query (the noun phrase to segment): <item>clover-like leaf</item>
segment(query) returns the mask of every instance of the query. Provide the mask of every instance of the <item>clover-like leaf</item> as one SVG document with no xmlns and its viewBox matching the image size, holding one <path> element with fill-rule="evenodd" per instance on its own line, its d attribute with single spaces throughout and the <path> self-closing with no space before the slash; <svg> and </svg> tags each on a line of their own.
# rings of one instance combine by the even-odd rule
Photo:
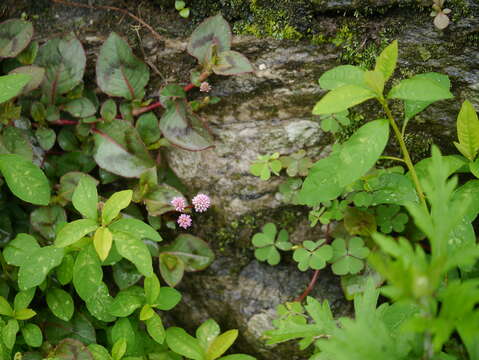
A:
<svg viewBox="0 0 479 360">
<path fill-rule="evenodd" d="M 277 175 L 279 175 L 280 170 L 281 172 L 282 164 L 279 158 L 279 153 L 275 153 L 271 155 L 263 155 L 258 156 L 257 160 L 253 162 L 250 166 L 250 171 L 253 175 L 258 176 L 264 181 L 267 181 L 271 176 L 271 172 Z"/>
<path fill-rule="evenodd" d="M 333 257 L 333 249 L 330 245 L 326 244 L 326 240 L 323 239 L 315 242 L 307 240 L 303 242 L 303 247 L 296 249 L 293 254 L 293 259 L 298 262 L 298 267 L 300 271 L 305 271 L 309 268 L 316 270 L 319 270 L 324 268 L 329 260 Z"/>
<path fill-rule="evenodd" d="M 358 237 L 354 237 L 347 240 L 340 238 L 335 239 L 332 244 L 333 252 L 333 256 L 331 260 L 333 272 L 337 275 L 356 274 L 360 272 L 364 267 L 364 260 L 369 254 L 369 249 L 364 246 L 364 241 Z"/>
<path fill-rule="evenodd" d="M 257 248 L 255 251 L 255 257 L 260 261 L 267 261 L 271 265 L 277 265 L 281 258 L 279 251 L 276 249 L 286 251 L 291 249 L 292 245 L 288 240 L 288 234 L 286 230 L 282 229 L 276 237 L 277 231 L 276 226 L 272 223 L 268 223 L 263 228 L 261 233 L 258 233 L 253 236 L 252 241 L 253 245 Z"/>
<path fill-rule="evenodd" d="M 0 23 L 0 58 L 4 57 L 9 58 L 17 56 L 24 49 L 28 46 L 33 36 L 33 27 L 31 22 L 26 21 L 19 19 L 12 19 L 4 22 Z"/>
<path fill-rule="evenodd" d="M 376 208 L 376 219 L 377 223 L 380 228 L 381 232 L 387 234 L 393 231 L 397 232 L 401 232 L 404 230 L 409 218 L 407 214 L 400 211 L 400 207 L 397 205 L 381 205 Z"/>
<path fill-rule="evenodd" d="M 306 150 L 301 150 L 289 156 L 284 156 L 279 159 L 281 161 L 283 168 L 286 168 L 287 176 L 294 177 L 298 175 L 301 176 L 308 176 L 309 168 L 312 167 L 313 163 L 309 157 L 306 157 Z"/>
</svg>

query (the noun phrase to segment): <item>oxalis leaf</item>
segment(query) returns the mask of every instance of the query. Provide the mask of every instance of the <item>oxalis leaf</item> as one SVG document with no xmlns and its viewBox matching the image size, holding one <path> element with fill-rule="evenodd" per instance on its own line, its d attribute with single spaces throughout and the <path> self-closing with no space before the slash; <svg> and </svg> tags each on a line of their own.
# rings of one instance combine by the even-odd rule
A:
<svg viewBox="0 0 479 360">
<path fill-rule="evenodd" d="M 12 193 L 22 200 L 37 205 L 48 205 L 50 198 L 50 186 L 48 180 L 43 172 L 35 165 L 21 156 L 14 154 L 0 154 L 0 170 L 8 186 Z"/>
<path fill-rule="evenodd" d="M 212 53 L 212 48 L 215 47 L 216 52 L 219 53 L 230 50 L 232 36 L 230 26 L 222 16 L 218 14 L 218 15 L 208 18 L 199 25 L 194 31 L 191 36 L 187 47 L 189 54 L 197 58 L 200 64 L 203 64 L 209 61 Z"/>
<path fill-rule="evenodd" d="M 155 162 L 150 156 L 145 146 L 135 128 L 125 121 L 117 120 L 112 122 L 99 125 L 94 135 L 95 147 L 94 158 L 98 165 L 105 170 L 124 177 L 138 177 L 148 169 L 155 166 Z"/>
<path fill-rule="evenodd" d="M 27 47 L 31 40 L 33 35 L 33 27 L 30 22 L 19 19 L 11 19 L 0 24 L 0 58 L 5 57 L 11 58 L 12 57 L 16 57 L 21 51 Z"/>
<path fill-rule="evenodd" d="M 81 82 L 83 77 L 86 63 L 86 57 L 85 52 L 79 40 L 72 34 L 62 39 L 54 39 L 50 40 L 43 46 L 39 50 L 38 55 L 36 60 L 36 64 L 44 67 L 46 71 L 42 87 L 43 92 L 52 104 L 56 102 L 57 96 L 64 94 L 72 90 Z"/>
<path fill-rule="evenodd" d="M 175 145 L 186 150 L 197 151 L 204 150 L 213 146 L 211 137 L 199 118 L 188 110 L 185 102 L 177 102 L 169 106 L 160 120 L 159 126 L 165 138 Z"/>
<path fill-rule="evenodd" d="M 102 91 L 111 96 L 116 96 L 123 97 L 129 100 L 140 99 L 144 96 L 144 88 L 148 82 L 149 78 L 149 74 L 148 67 L 140 60 L 133 53 L 125 40 L 115 33 L 111 33 L 109 37 L 101 47 L 96 67 L 97 79 L 98 85 Z"/>
</svg>

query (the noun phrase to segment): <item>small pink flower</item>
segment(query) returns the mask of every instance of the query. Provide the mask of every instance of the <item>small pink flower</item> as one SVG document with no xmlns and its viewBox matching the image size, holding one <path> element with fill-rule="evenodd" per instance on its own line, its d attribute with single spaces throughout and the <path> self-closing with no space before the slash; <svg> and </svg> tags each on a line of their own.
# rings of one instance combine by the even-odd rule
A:
<svg viewBox="0 0 479 360">
<path fill-rule="evenodd" d="M 186 229 L 191 226 L 192 222 L 192 220 L 190 216 L 185 214 L 181 214 L 178 219 L 177 222 L 179 226 L 185 229 Z"/>
<path fill-rule="evenodd" d="M 212 88 L 209 83 L 205 81 L 200 84 L 200 92 L 207 92 L 211 91 Z"/>
<path fill-rule="evenodd" d="M 171 201 L 171 205 L 175 207 L 175 210 L 179 212 L 183 212 L 186 206 L 186 202 L 184 198 L 180 197 L 174 197 Z"/>
<path fill-rule="evenodd" d="M 201 193 L 197 195 L 192 199 L 192 202 L 197 212 L 204 212 L 209 208 L 211 203 L 210 198 L 206 195 Z"/>
</svg>

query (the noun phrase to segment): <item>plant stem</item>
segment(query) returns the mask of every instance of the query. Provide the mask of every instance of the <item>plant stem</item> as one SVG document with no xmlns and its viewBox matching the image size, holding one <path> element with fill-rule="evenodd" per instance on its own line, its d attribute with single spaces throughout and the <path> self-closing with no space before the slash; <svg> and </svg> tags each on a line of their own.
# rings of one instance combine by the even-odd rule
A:
<svg viewBox="0 0 479 360">
<path fill-rule="evenodd" d="M 394 119 L 387 103 L 385 99 L 379 99 L 379 101 L 383 107 L 385 111 L 391 126 L 395 134 L 397 140 L 399 144 L 403 155 L 403 159 L 410 173 L 417 192 L 420 200 L 423 206 L 427 209 L 427 206 L 424 194 L 421 186 L 416 172 L 413 164 L 402 135 Z"/>
<path fill-rule="evenodd" d="M 159 107 L 163 107 L 163 105 L 158 101 L 159 102 L 155 102 L 147 106 L 135 109 L 132 110 L 132 114 L 133 116 L 137 116 L 149 111 L 150 111 Z"/>
<path fill-rule="evenodd" d="M 314 287 L 314 286 L 317 281 L 319 274 L 319 270 L 315 270 L 315 271 L 311 280 L 304 292 L 298 297 L 293 301 L 301 302 L 307 297 Z"/>
<path fill-rule="evenodd" d="M 404 159 L 392 156 L 380 156 L 380 159 L 386 160 L 390 160 L 397 161 L 405 163 Z"/>
</svg>

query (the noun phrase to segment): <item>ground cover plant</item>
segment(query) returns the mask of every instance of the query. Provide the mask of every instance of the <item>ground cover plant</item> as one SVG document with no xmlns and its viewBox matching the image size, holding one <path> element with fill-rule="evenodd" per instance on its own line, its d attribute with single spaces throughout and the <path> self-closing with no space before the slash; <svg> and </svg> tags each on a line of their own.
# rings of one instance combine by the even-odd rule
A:
<svg viewBox="0 0 479 360">
<path fill-rule="evenodd" d="M 322 116 L 322 127 L 333 132 L 350 123 L 347 109 L 369 100 L 376 100 L 383 108 L 377 120 L 369 120 L 344 142 L 335 144 L 329 155 L 313 163 L 302 153 L 287 157 L 263 155 L 251 167 L 251 172 L 265 180 L 269 178 L 272 170 L 277 175 L 283 168 L 291 178 L 282 184 L 279 190 L 285 202 L 309 205 L 311 226 L 322 224 L 326 229 L 323 239 L 307 239 L 299 244 L 288 243 L 288 233 L 280 233 L 277 238 L 275 224 L 269 223 L 252 239 L 257 259 L 274 265 L 280 262 L 279 250 L 294 251 L 293 258 L 301 271 L 314 270 L 312 285 L 319 275 L 319 271 L 330 265 L 333 273 L 340 276 L 346 297 L 354 300 L 355 318 L 334 319 L 327 301 L 321 303 L 308 295 L 311 285 L 296 301 L 280 305 L 273 329 L 265 333 L 269 345 L 297 338 L 302 349 L 313 345 L 312 360 L 374 359 L 479 359 L 479 315 L 478 248 L 473 223 L 479 212 L 477 207 L 478 183 L 479 118 L 472 104 L 465 99 L 457 118 L 457 148 L 462 155 L 443 156 L 437 147 L 432 146 L 432 156 L 414 165 L 404 139 L 409 122 L 419 113 L 436 102 L 452 98 L 448 76 L 437 73 L 424 73 L 387 85 L 395 70 L 398 56 L 398 44 L 395 40 L 378 56 L 373 71 L 343 64 L 326 72 L 319 79 L 320 88 L 328 91 L 314 107 L 313 114 Z M 391 129 L 402 157 L 383 155 L 390 136 Z M 391 104 L 398 101 L 403 103 L 403 118 L 399 124 L 391 109 Z M 376 165 L 380 159 L 397 162 L 400 166 L 386 167 Z M 458 172 L 467 180 L 458 183 Z"/>
<path fill-rule="evenodd" d="M 207 194 L 199 193 L 189 201 L 181 192 L 182 186 L 160 154 L 167 146 L 177 146 L 194 152 L 213 147 L 212 136 L 194 110 L 215 100 L 205 96 L 189 101 L 187 93 L 195 87 L 206 93 L 211 88 L 206 80 L 211 74 L 234 75 L 252 71 L 249 61 L 241 54 L 231 50 L 231 30 L 220 14 L 204 21 L 191 35 L 187 51 L 198 60 L 198 66 L 191 72 L 191 83 L 184 86 L 170 84 L 161 89 L 159 101 L 144 100 L 150 73 L 147 65 L 134 55 L 126 41 L 113 32 L 101 46 L 96 61 L 96 84 L 84 80 L 86 56 L 82 45 L 73 33 L 41 43 L 32 40 L 34 26 L 24 19 L 11 19 L 0 24 L 0 123 L 1 220 L 0 261 L 3 270 L 0 279 L 0 359 L 82 358 L 87 359 L 153 359 L 246 360 L 254 358 L 243 354 L 225 354 L 237 338 L 237 330 L 222 332 L 213 318 L 204 322 L 192 337 L 184 329 L 164 324 L 164 315 L 181 301 L 181 293 L 174 288 L 187 272 L 204 270 L 214 259 L 214 254 L 206 241 L 181 230 L 191 228 L 193 220 L 210 207 L 211 201 Z M 158 231 L 167 228 L 178 233 L 174 238 L 163 238 Z M 163 109 L 159 120 L 152 109 Z"/>
</svg>

